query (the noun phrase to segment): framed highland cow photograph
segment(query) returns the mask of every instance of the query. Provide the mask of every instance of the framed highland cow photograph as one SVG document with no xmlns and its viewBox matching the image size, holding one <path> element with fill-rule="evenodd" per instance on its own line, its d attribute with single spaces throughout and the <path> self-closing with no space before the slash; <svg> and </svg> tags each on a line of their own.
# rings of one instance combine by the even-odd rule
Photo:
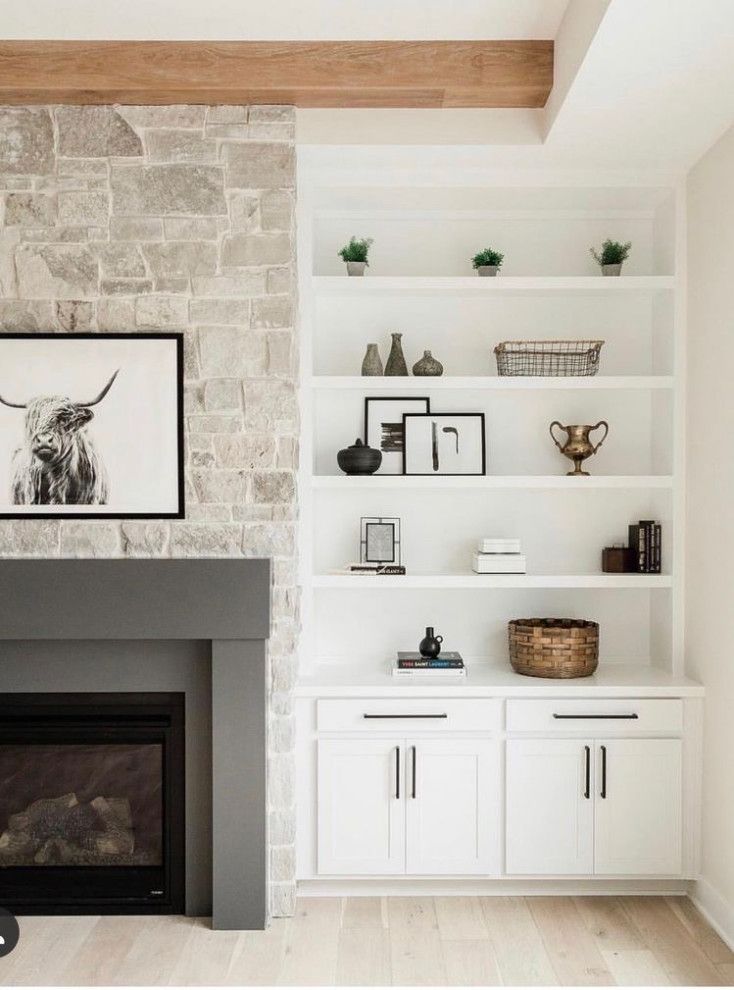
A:
<svg viewBox="0 0 734 990">
<path fill-rule="evenodd" d="M 181 333 L 25 334 L 0 332 L 0 518 L 184 518 L 183 430 L 183 337 Z"/>
</svg>

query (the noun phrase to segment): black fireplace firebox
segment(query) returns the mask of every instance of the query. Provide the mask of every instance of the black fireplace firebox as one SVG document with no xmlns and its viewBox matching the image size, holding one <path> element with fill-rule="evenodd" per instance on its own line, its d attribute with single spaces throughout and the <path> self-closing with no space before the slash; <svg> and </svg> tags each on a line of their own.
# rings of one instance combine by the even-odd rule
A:
<svg viewBox="0 0 734 990">
<path fill-rule="evenodd" d="M 183 913 L 185 903 L 184 694 L 172 693 L 38 694 L 0 694 L 0 905 L 17 913 Z"/>
</svg>

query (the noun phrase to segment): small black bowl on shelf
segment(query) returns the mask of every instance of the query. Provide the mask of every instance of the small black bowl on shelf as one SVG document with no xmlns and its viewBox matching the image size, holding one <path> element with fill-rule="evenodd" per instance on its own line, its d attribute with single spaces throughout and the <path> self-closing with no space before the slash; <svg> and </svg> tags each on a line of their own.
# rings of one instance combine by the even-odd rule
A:
<svg viewBox="0 0 734 990">
<path fill-rule="evenodd" d="M 361 439 L 357 438 L 354 444 L 339 451 L 337 455 L 337 462 L 340 469 L 347 475 L 371 475 L 379 468 L 382 462 L 382 454 L 379 450 L 369 447 Z"/>
</svg>

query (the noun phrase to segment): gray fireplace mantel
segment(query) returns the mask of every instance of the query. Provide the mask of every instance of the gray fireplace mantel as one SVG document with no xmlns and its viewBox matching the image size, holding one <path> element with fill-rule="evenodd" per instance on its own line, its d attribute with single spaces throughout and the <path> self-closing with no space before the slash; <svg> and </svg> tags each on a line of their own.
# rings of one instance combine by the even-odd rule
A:
<svg viewBox="0 0 734 990">
<path fill-rule="evenodd" d="M 211 641 L 212 755 L 212 905 L 214 929 L 262 929 L 267 921 L 266 734 L 266 647 L 270 626 L 270 560 L 261 559 L 202 559 L 0 560 L 0 641 Z M 0 692 L 19 689 L 8 685 L 0 661 Z M 63 683 L 53 689 L 65 691 Z"/>
</svg>

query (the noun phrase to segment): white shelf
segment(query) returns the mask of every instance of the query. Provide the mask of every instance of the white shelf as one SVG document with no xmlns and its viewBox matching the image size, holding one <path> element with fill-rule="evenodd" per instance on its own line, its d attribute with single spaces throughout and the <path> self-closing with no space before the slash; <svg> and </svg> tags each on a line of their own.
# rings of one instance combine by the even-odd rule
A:
<svg viewBox="0 0 734 990">
<path fill-rule="evenodd" d="M 672 489 L 674 479 L 668 475 L 618 476 L 591 475 L 582 479 L 565 476 L 516 476 L 506 475 L 470 477 L 452 476 L 438 476 L 434 477 L 373 474 L 366 476 L 326 475 L 315 475 L 310 479 L 313 489 L 343 491 L 368 490 L 432 490 L 445 489 L 492 490 L 535 489 L 541 490 L 558 489 L 567 491 L 587 489 L 618 490 L 633 489 L 637 490 Z"/>
<path fill-rule="evenodd" d="M 321 295 L 356 295 L 390 293 L 481 294 L 574 293 L 602 293 L 606 294 L 632 292 L 656 293 L 673 289 L 675 280 L 671 275 L 606 277 L 602 276 L 502 276 L 484 278 L 476 276 L 367 276 L 359 277 L 313 275 L 312 282 L 314 293 Z"/>
<path fill-rule="evenodd" d="M 324 574 L 313 575 L 311 583 L 314 588 L 323 588 L 349 590 L 380 589 L 435 589 L 440 590 L 493 588 L 498 589 L 663 589 L 672 587 L 671 575 L 639 574 L 536 575 L 532 574 L 487 575 L 467 572 L 463 573 L 429 575 L 417 574 L 398 575 Z"/>
<path fill-rule="evenodd" d="M 430 390 L 480 390 L 513 391 L 546 390 L 657 390 L 673 389 L 673 376 L 643 376 L 541 377 L 457 376 L 423 377 L 351 376 L 315 375 L 305 381 L 306 387 L 316 390 L 337 390 L 409 392 Z"/>
<path fill-rule="evenodd" d="M 407 683 L 392 676 L 388 661 L 376 662 L 372 666 L 356 665 L 346 656 L 343 662 L 336 661 L 319 663 L 311 673 L 302 676 L 295 691 L 301 697 L 356 696 L 382 697 L 479 696 L 500 697 L 531 696 L 588 697 L 590 693 L 602 697 L 674 697 L 703 695 L 704 689 L 699 683 L 684 677 L 671 674 L 666 668 L 645 663 L 633 664 L 602 660 L 594 675 L 584 678 L 555 680 L 525 677 L 514 672 L 507 661 L 467 660 L 467 676 L 461 679 L 417 677 Z"/>
</svg>

